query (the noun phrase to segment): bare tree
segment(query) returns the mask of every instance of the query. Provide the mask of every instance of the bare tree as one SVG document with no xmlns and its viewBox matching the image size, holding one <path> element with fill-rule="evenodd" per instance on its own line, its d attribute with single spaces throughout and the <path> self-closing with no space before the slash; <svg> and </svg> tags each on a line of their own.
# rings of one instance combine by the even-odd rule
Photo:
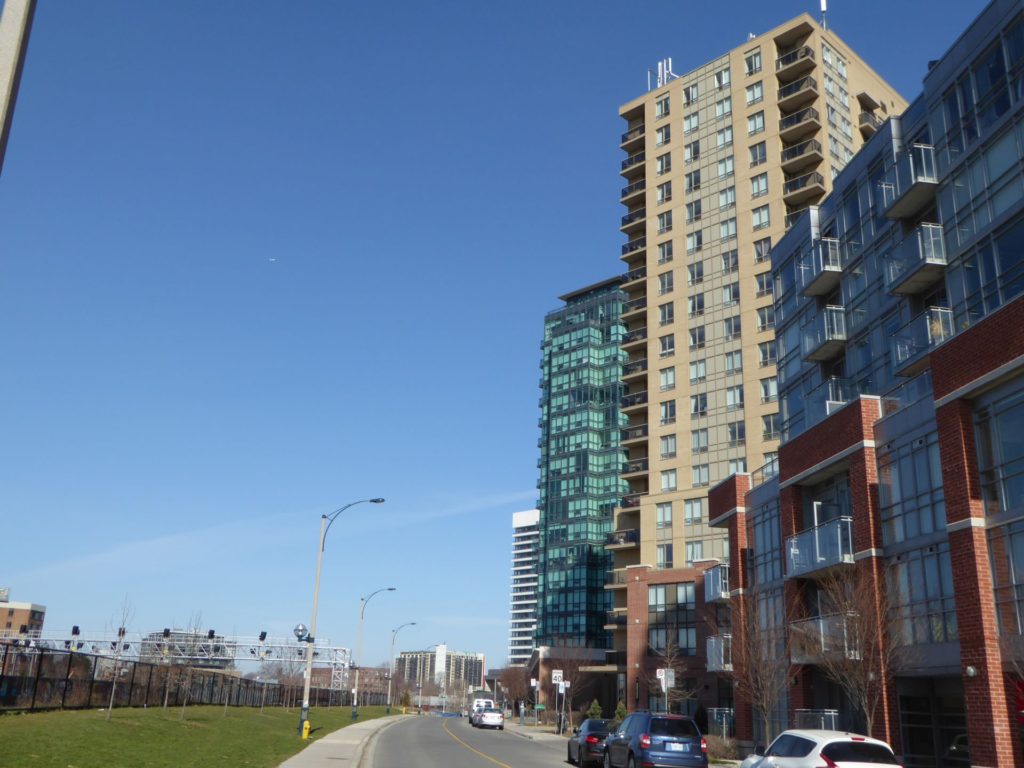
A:
<svg viewBox="0 0 1024 768">
<path fill-rule="evenodd" d="M 529 688 L 529 681 L 527 671 L 525 667 L 510 666 L 502 670 L 499 677 L 499 682 L 509 698 L 514 702 L 523 702 L 528 698 Z"/>
<path fill-rule="evenodd" d="M 684 654 L 680 648 L 673 640 L 669 640 L 665 648 L 658 653 L 658 668 L 672 671 L 673 685 L 666 690 L 666 710 L 671 712 L 674 705 L 696 698 L 697 694 L 697 689 L 689 684 L 687 674 L 690 670 L 689 663 L 690 657 Z M 662 680 L 655 675 L 647 678 L 648 690 L 656 690 L 662 687 Z"/>
<path fill-rule="evenodd" d="M 106 721 L 110 720 L 115 700 L 115 696 L 118 679 L 120 675 L 120 661 L 124 646 L 124 638 L 126 629 L 134 614 L 134 610 L 126 593 L 122 600 L 116 623 L 116 638 L 114 652 L 114 663 L 109 704 L 106 715 Z"/>
</svg>

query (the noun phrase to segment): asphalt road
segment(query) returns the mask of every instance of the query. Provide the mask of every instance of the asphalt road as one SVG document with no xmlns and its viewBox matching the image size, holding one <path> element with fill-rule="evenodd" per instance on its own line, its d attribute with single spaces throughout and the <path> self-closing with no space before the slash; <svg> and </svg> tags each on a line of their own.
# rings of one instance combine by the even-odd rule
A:
<svg viewBox="0 0 1024 768">
<path fill-rule="evenodd" d="M 565 741 L 561 739 L 554 741 L 530 740 L 507 731 L 471 728 L 467 718 L 413 717 L 402 721 L 381 731 L 375 739 L 364 762 L 368 768 L 551 768 L 555 766 L 566 766 Z"/>
</svg>

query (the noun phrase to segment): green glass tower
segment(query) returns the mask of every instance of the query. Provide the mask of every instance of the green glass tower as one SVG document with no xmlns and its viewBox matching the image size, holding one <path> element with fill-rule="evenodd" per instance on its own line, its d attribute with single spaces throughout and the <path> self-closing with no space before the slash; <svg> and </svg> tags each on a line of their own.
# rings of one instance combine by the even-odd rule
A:
<svg viewBox="0 0 1024 768">
<path fill-rule="evenodd" d="M 626 416 L 620 414 L 622 353 L 620 349 L 624 328 L 620 318 L 626 294 L 620 289 L 621 278 L 613 278 L 560 297 L 566 306 L 546 315 L 543 341 L 539 496 L 540 528 L 536 646 L 611 647 L 610 635 L 604 628 L 612 600 L 604 585 L 612 560 L 604 545 L 612 528 L 612 512 L 627 488 L 620 476 L 624 459 L 619 440 Z"/>
</svg>

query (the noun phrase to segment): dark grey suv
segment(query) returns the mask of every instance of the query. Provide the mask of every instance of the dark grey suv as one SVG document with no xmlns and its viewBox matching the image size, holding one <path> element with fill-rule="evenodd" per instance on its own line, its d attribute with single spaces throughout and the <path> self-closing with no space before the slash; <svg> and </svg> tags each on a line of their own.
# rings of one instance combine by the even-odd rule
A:
<svg viewBox="0 0 1024 768">
<path fill-rule="evenodd" d="M 604 768 L 635 768 L 639 766 L 652 766 L 670 768 L 702 768 L 708 765 L 707 744 L 692 719 L 684 716 L 645 712 L 636 712 L 628 716 L 615 732 L 610 734 L 605 741 Z"/>
</svg>

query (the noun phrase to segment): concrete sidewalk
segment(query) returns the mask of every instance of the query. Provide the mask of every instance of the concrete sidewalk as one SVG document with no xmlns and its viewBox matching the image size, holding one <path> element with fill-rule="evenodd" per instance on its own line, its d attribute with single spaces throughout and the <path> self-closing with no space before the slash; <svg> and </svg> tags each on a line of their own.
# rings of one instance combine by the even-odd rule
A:
<svg viewBox="0 0 1024 768">
<path fill-rule="evenodd" d="M 369 741 L 376 733 L 406 717 L 401 715 L 392 715 L 358 722 L 335 731 L 313 742 L 300 752 L 281 764 L 279 768 L 337 768 L 340 760 L 352 768 L 357 768 Z"/>
<path fill-rule="evenodd" d="M 505 730 L 517 736 L 539 742 L 566 745 L 568 735 L 557 735 L 554 725 L 542 725 L 536 726 L 528 721 L 525 725 L 520 725 L 517 718 L 505 718 Z"/>
</svg>

